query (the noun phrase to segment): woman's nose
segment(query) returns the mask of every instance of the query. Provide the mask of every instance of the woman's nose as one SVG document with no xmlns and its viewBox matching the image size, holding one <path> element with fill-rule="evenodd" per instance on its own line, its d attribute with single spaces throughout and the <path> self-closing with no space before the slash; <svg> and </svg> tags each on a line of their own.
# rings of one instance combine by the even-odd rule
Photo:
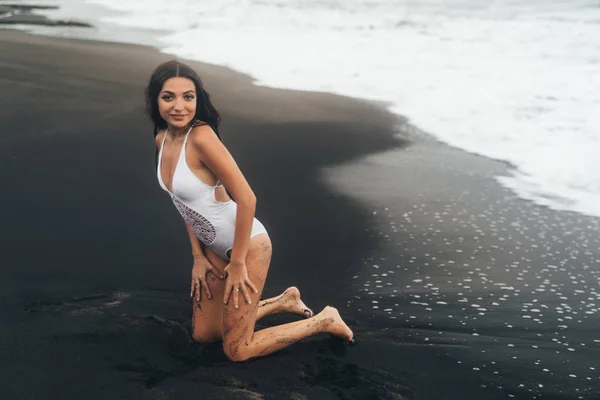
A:
<svg viewBox="0 0 600 400">
<path fill-rule="evenodd" d="M 177 111 L 183 110 L 184 108 L 184 103 L 183 99 L 178 98 L 175 102 L 174 109 Z"/>
</svg>

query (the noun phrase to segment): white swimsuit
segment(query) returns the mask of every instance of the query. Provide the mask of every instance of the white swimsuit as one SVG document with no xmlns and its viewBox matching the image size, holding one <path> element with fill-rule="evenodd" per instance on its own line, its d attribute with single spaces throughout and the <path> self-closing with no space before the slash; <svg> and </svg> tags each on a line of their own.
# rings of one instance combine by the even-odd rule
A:
<svg viewBox="0 0 600 400">
<path fill-rule="evenodd" d="M 192 127 L 186 134 L 172 180 L 173 194 L 168 190 L 161 177 L 162 153 L 168 132 L 165 133 L 159 155 L 157 170 L 158 181 L 163 190 L 169 193 L 175 206 L 185 221 L 191 228 L 201 242 L 226 260 L 230 260 L 228 252 L 232 249 L 234 239 L 237 205 L 232 199 L 224 203 L 215 199 L 215 192 L 217 187 L 223 187 L 218 183 L 214 186 L 210 186 L 198 178 L 188 167 L 186 159 L 186 146 L 188 137 Z M 250 238 L 267 232 L 265 228 L 255 217 Z"/>
</svg>

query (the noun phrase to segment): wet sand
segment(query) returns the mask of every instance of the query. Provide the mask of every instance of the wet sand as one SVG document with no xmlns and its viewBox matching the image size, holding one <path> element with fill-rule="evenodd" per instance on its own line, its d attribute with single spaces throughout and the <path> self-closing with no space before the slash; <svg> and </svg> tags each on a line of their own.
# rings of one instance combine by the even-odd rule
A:
<svg viewBox="0 0 600 400">
<path fill-rule="evenodd" d="M 201 346 L 189 340 L 191 305 L 188 295 L 191 258 L 184 225 L 156 180 L 151 126 L 143 114 L 143 89 L 151 69 L 169 57 L 147 47 L 39 37 L 4 30 L 0 38 L 0 122 L 0 177 L 4 187 L 1 212 L 3 258 L 0 270 L 0 397 L 8 399 L 83 398 L 140 398 L 157 399 L 200 398 L 335 399 L 562 399 L 595 398 L 600 391 L 597 366 L 600 355 L 597 308 L 600 303 L 598 220 L 568 213 L 557 213 L 517 199 L 497 184 L 493 176 L 508 173 L 504 165 L 458 151 L 414 132 L 400 119 L 371 103 L 327 94 L 269 89 L 253 86 L 250 78 L 221 67 L 191 62 L 197 68 L 223 117 L 222 136 L 258 197 L 257 216 L 269 230 L 275 250 L 264 296 L 276 295 L 292 284 L 299 287 L 307 305 L 317 312 L 328 304 L 338 307 L 355 332 L 358 343 L 350 348 L 324 334 L 297 344 L 275 355 L 243 364 L 228 363 L 219 345 Z M 263 319 L 259 328 L 295 319 L 290 315 Z"/>
</svg>

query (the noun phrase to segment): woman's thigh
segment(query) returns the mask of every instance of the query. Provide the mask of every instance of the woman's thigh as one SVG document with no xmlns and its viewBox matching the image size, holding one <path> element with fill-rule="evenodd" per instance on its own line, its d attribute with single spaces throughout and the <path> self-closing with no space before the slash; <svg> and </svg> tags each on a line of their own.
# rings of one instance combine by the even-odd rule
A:
<svg viewBox="0 0 600 400">
<path fill-rule="evenodd" d="M 229 301 L 227 305 L 224 305 L 222 316 L 223 330 L 223 342 L 225 353 L 234 357 L 240 345 L 251 341 L 256 320 L 257 309 L 259 302 L 266 280 L 272 253 L 271 242 L 268 235 L 261 234 L 251 238 L 246 261 L 248 276 L 250 280 L 258 290 L 257 294 L 250 290 L 251 304 L 247 304 L 240 291 L 239 310 L 234 308 L 233 301 Z"/>
<path fill-rule="evenodd" d="M 193 301 L 192 334 L 194 340 L 201 343 L 211 343 L 222 339 L 223 313 L 224 302 L 223 301 L 225 286 L 225 280 L 220 280 L 213 273 L 208 273 L 206 279 L 212 296 L 209 300 L 203 290 L 201 302 Z M 210 262 L 220 273 L 224 273 L 224 269 L 228 263 L 211 250 L 205 247 L 205 253 Z"/>
</svg>

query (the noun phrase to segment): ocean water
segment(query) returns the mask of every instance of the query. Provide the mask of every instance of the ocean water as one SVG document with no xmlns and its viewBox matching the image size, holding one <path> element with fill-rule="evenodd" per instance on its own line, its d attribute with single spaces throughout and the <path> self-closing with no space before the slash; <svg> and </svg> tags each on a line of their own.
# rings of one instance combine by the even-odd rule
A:
<svg viewBox="0 0 600 400">
<path fill-rule="evenodd" d="M 259 85 L 328 92 L 386 102 L 391 111 L 408 117 L 413 125 L 449 144 L 477 154 L 508 162 L 514 167 L 510 175 L 496 178 L 522 197 L 553 208 L 600 216 L 600 8 L 595 0 L 336 0 L 221 0 L 217 2 L 184 0 L 87 0 L 83 2 L 55 0 L 63 6 L 63 13 L 98 22 L 109 36 L 111 26 L 144 31 L 162 51 L 183 57 L 226 66 L 253 76 Z"/>
</svg>

